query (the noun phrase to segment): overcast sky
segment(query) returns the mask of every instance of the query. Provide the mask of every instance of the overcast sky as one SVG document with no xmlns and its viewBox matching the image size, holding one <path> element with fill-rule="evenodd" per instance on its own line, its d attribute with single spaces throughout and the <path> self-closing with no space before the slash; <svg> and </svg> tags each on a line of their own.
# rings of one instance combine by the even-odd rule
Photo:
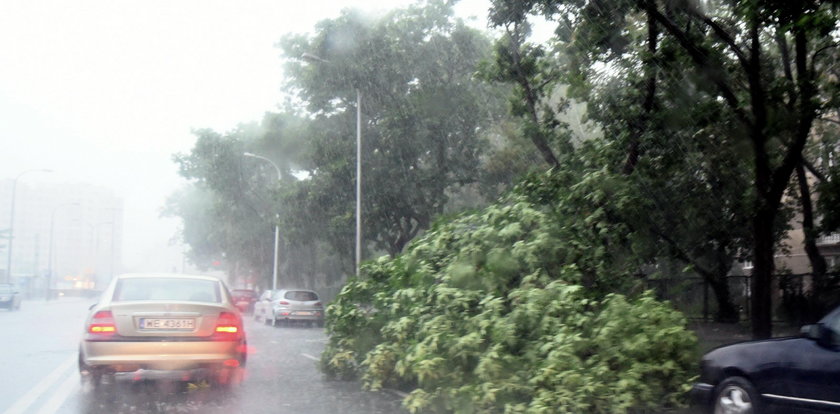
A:
<svg viewBox="0 0 840 414">
<path fill-rule="evenodd" d="M 124 262 L 130 269 L 164 259 L 162 251 L 176 231 L 176 221 L 157 217 L 166 197 L 182 185 L 171 157 L 173 153 L 190 151 L 195 139 L 190 130 L 205 127 L 227 132 L 239 123 L 258 120 L 281 101 L 282 62 L 275 44 L 284 34 L 310 32 L 317 21 L 337 16 L 342 8 L 357 7 L 372 11 L 413 3 L 405 0 L 288 1 L 268 0 L 88 0 L 4 0 L 0 5 L 0 171 L 0 178 L 11 178 L 30 168 L 51 168 L 56 173 L 26 175 L 26 181 L 85 182 L 113 189 L 125 200 Z M 460 17 L 475 16 L 474 25 L 485 27 L 489 0 L 463 0 L 455 10 Z M 175 249 L 169 249 L 167 259 L 181 265 Z M 173 264 L 154 263 L 155 270 L 169 270 Z"/>
</svg>

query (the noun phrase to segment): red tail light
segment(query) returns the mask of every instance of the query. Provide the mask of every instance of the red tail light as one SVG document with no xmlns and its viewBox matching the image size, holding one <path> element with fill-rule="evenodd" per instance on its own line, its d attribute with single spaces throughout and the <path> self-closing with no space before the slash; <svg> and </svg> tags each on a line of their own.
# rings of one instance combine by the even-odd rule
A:
<svg viewBox="0 0 840 414">
<path fill-rule="evenodd" d="M 98 311 L 93 316 L 87 330 L 90 334 L 109 336 L 114 335 L 116 331 L 115 326 L 115 322 L 111 311 Z"/>
<path fill-rule="evenodd" d="M 317 302 L 313 305 L 316 307 L 323 307 L 322 303 L 321 302 Z"/>
<path fill-rule="evenodd" d="M 278 301 L 279 305 L 289 305 L 291 304 L 287 301 L 283 301 L 285 300 L 281 301 Z"/>
<path fill-rule="evenodd" d="M 241 320 L 236 314 L 228 312 L 221 312 L 218 318 L 214 336 L 217 340 L 238 340 L 241 335 Z"/>
</svg>

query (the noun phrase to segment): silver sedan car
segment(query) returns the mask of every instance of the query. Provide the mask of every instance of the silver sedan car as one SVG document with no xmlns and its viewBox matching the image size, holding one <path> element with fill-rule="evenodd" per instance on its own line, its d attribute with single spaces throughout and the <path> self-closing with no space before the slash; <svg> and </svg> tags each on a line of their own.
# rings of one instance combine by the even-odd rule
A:
<svg viewBox="0 0 840 414">
<path fill-rule="evenodd" d="M 317 293 L 311 290 L 297 289 L 266 290 L 255 305 L 254 320 L 263 320 L 268 324 L 276 326 L 281 323 L 298 322 L 309 324 L 314 324 L 320 327 L 324 326 L 324 307 Z"/>
<path fill-rule="evenodd" d="M 103 294 L 99 303 L 93 306 L 86 321 L 79 356 L 79 367 L 83 380 L 88 380 L 96 387 L 103 380 L 111 381 L 126 377 L 134 380 L 157 379 L 171 379 L 187 381 L 207 380 L 212 383 L 225 385 L 238 382 L 246 360 L 247 348 L 241 315 L 232 302 L 230 294 L 223 282 L 212 277 L 171 274 L 130 274 L 116 277 Z"/>
</svg>

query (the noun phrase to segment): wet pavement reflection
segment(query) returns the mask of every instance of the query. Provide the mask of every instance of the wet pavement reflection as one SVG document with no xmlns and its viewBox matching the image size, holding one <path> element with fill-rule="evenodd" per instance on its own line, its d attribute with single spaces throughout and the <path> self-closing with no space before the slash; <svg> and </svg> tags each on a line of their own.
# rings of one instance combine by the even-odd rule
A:
<svg viewBox="0 0 840 414">
<path fill-rule="evenodd" d="M 246 319 L 249 354 L 241 384 L 228 386 L 213 386 L 205 382 L 184 382 L 167 380 L 147 381 L 122 378 L 95 388 L 88 383 L 81 383 L 76 363 L 77 350 L 84 317 L 91 300 L 69 300 L 65 301 L 24 303 L 24 310 L 12 313 L 0 312 L 0 323 L 7 327 L 5 338 L 0 338 L 0 350 L 8 362 L 0 366 L 0 412 L 5 414 L 34 413 L 42 414 L 173 413 L 292 413 L 296 414 L 359 413 L 387 414 L 407 412 L 401 408 L 399 397 L 387 392 L 364 392 L 358 382 L 333 381 L 326 379 L 318 369 L 317 362 L 327 340 L 323 329 L 304 326 L 273 327 Z"/>
</svg>

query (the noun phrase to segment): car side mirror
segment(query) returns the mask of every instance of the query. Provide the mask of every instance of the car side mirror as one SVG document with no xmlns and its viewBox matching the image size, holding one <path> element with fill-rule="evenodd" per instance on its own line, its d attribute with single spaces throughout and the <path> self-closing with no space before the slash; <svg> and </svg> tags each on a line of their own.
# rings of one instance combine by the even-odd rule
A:
<svg viewBox="0 0 840 414">
<path fill-rule="evenodd" d="M 825 325 L 821 323 L 813 324 L 806 325 L 801 328 L 801 332 L 804 337 L 814 340 L 819 344 L 825 346 L 830 345 L 832 338 L 832 333 Z"/>
</svg>

